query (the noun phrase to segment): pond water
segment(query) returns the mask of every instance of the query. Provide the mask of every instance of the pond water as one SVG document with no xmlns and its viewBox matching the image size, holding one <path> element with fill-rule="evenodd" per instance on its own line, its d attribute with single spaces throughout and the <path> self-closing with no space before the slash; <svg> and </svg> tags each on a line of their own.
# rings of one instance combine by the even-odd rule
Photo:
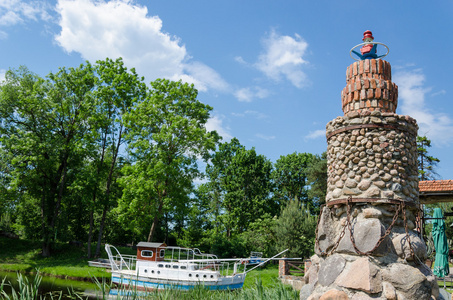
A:
<svg viewBox="0 0 453 300">
<path fill-rule="evenodd" d="M 40 295 L 46 295 L 46 300 L 52 294 L 54 299 L 58 299 L 61 292 L 62 296 L 61 299 L 73 299 L 75 298 L 70 296 L 76 293 L 84 299 L 97 299 L 102 298 L 99 289 L 95 283 L 91 282 L 77 281 L 52 277 L 42 276 L 42 280 L 39 289 Z M 17 273 L 9 272 L 0 272 L 0 285 L 4 278 L 7 285 L 4 289 L 9 295 L 11 292 L 11 287 L 9 286 L 10 282 L 17 293 L 18 290 Z M 35 275 L 25 275 L 30 283 L 32 283 Z"/>
</svg>

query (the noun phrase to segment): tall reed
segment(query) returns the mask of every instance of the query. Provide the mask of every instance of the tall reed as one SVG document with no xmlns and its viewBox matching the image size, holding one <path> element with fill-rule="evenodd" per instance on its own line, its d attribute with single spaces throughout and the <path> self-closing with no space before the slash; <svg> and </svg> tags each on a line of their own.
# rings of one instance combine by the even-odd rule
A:
<svg viewBox="0 0 453 300">
<path fill-rule="evenodd" d="M 94 277 L 93 280 L 97 286 L 96 298 L 106 300 L 106 299 L 119 300 L 146 300 L 150 299 L 163 300 L 171 300 L 175 299 L 182 300 L 196 300 L 200 299 L 213 300 L 270 300 L 274 299 L 289 300 L 298 300 L 299 296 L 297 292 L 277 281 L 272 286 L 264 287 L 260 279 L 256 280 L 255 284 L 252 288 L 229 291 L 214 291 L 200 285 L 189 291 L 175 289 L 159 290 L 150 291 L 145 293 L 136 289 L 113 289 L 111 285 L 107 283 L 105 279 L 101 281 Z M 61 291 L 42 295 L 39 294 L 39 286 L 43 277 L 38 272 L 31 282 L 24 276 L 18 273 L 18 290 L 16 291 L 10 282 L 7 284 L 5 278 L 0 285 L 0 299 L 15 300 L 62 299 L 62 297 L 67 298 L 83 300 L 89 298 L 77 293 L 72 290 L 68 290 L 68 295 L 64 297 Z M 11 287 L 11 293 L 7 294 L 6 287 Z"/>
<path fill-rule="evenodd" d="M 39 291 L 39 287 L 42 280 L 42 276 L 38 273 L 34 277 L 32 282 L 29 282 L 28 278 L 19 273 L 17 274 L 18 288 L 17 292 L 11 282 L 5 284 L 5 278 L 0 286 L 0 293 L 1 297 L 5 299 L 18 300 L 31 300 L 38 299 Z M 11 289 L 11 293 L 9 295 L 4 288 L 8 285 Z"/>
</svg>

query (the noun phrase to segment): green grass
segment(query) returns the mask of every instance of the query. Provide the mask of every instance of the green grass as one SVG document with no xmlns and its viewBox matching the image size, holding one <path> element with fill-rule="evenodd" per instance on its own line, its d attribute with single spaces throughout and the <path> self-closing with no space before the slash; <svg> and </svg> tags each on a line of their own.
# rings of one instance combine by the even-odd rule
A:
<svg viewBox="0 0 453 300">
<path fill-rule="evenodd" d="M 83 279 L 87 280 L 94 276 L 99 278 L 106 277 L 110 277 L 110 274 L 103 269 L 94 267 L 89 267 L 84 247 L 77 247 L 66 244 L 59 244 L 55 245 L 53 255 L 48 258 L 41 257 L 41 243 L 24 240 L 12 239 L 4 237 L 0 237 L 0 262 L 0 270 L 25 273 L 33 273 L 40 269 L 41 275 L 48 275 L 65 278 Z"/>
<path fill-rule="evenodd" d="M 244 283 L 244 289 L 246 289 L 254 287 L 256 282 L 260 281 L 263 286 L 266 287 L 274 285 L 278 282 L 278 265 L 268 263 L 265 266 L 256 268 L 247 274 L 246 279 Z"/>
<path fill-rule="evenodd" d="M 57 277 L 91 281 L 96 277 L 101 283 L 103 278 L 110 279 L 110 274 L 101 268 L 89 267 L 85 251 L 85 247 L 77 247 L 66 244 L 57 244 L 55 247 L 51 257 L 47 258 L 42 257 L 40 253 L 41 243 L 23 240 L 19 240 L 0 237 L 0 270 L 24 273 L 36 273 L 37 269 L 44 276 L 48 275 Z M 278 264 L 267 263 L 265 266 L 259 267 L 247 274 L 243 289 L 244 292 L 243 297 L 248 297 L 245 291 L 250 290 L 251 295 L 262 295 L 270 291 L 265 292 L 261 289 L 276 289 L 281 293 L 286 293 L 278 279 Z M 121 253 L 128 254 L 135 254 L 134 249 L 126 248 L 117 248 Z M 214 298 L 210 297 L 205 299 L 236 299 L 234 298 Z M 250 298 L 237 298 L 240 299 L 256 299 L 252 297 Z M 106 258 L 107 256 L 104 252 L 101 256 Z M 220 294 L 217 290 L 214 294 Z M 254 266 L 249 266 L 248 269 L 252 268 Z"/>
</svg>

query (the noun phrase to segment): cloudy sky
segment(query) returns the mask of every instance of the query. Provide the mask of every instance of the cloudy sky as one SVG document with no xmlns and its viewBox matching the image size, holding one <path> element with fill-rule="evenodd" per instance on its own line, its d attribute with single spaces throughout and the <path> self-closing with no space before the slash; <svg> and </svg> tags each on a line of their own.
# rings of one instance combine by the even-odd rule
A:
<svg viewBox="0 0 453 300">
<path fill-rule="evenodd" d="M 226 141 L 236 136 L 248 149 L 252 147 L 273 161 L 284 155 L 296 152 L 321 153 L 326 150 L 325 123 L 342 114 L 340 93 L 345 84 L 345 70 L 353 61 L 349 55 L 349 49 L 360 43 L 364 30 L 372 30 L 375 40 L 389 45 L 390 53 L 385 59 L 392 64 L 393 80 L 399 87 L 399 104 L 397 113 L 415 117 L 420 125 L 419 135 L 426 135 L 434 143 L 429 153 L 441 160 L 437 170 L 441 179 L 453 179 L 453 119 L 452 80 L 453 60 L 449 54 L 451 42 L 453 7 L 453 1 L 439 1 L 432 5 L 419 1 L 380 1 L 373 5 L 368 1 L 302 1 L 298 0 L 276 1 L 271 0 L 249 1 L 226 0 L 212 1 L 185 1 L 69 0 L 43 1 L 0 0 L 0 80 L 6 70 L 24 65 L 41 76 L 57 71 L 59 67 L 74 67 L 87 60 L 94 62 L 99 59 L 122 57 L 128 67 L 134 67 L 148 82 L 158 78 L 166 78 L 194 83 L 200 92 L 199 99 L 214 108 L 208 125 L 219 132 Z"/>
</svg>

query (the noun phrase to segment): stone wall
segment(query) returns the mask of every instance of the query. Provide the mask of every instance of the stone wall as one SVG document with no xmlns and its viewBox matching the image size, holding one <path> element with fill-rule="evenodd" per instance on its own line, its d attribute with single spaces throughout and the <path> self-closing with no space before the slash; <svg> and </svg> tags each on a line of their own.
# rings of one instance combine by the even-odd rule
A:
<svg viewBox="0 0 453 300">
<path fill-rule="evenodd" d="M 328 123 L 326 127 L 328 142 L 327 154 L 328 160 L 328 188 L 326 202 L 351 196 L 355 198 L 388 198 L 414 202 L 418 195 L 417 144 L 416 146 L 417 126 L 416 121 L 411 117 L 377 111 L 364 110 L 360 113 L 354 111 L 349 113 L 345 116 L 339 117 Z"/>
</svg>

